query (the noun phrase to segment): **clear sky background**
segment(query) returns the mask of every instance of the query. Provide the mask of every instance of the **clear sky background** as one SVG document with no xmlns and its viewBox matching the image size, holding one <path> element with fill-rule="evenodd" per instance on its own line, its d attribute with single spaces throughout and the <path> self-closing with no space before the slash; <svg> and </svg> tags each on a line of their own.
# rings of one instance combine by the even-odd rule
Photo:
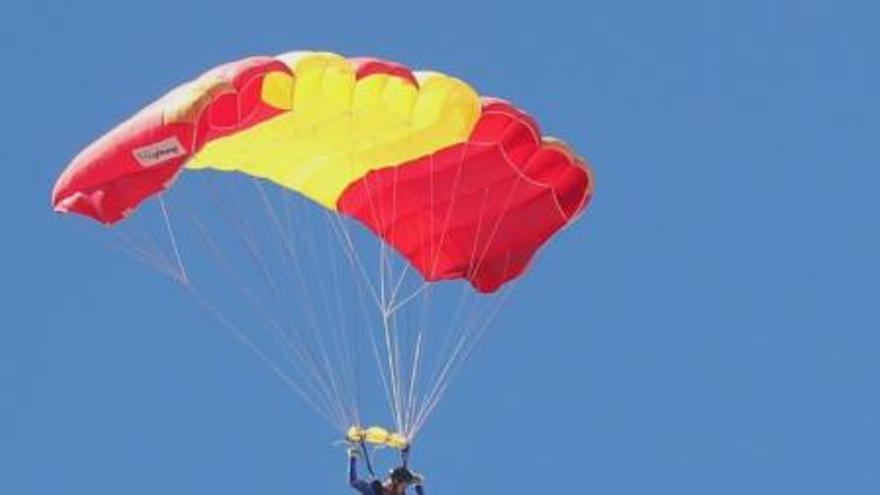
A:
<svg viewBox="0 0 880 495">
<path fill-rule="evenodd" d="M 2 71 L 0 261 L 0 494 L 345 494 L 343 451 L 330 446 L 334 432 L 170 282 L 101 244 L 78 224 L 52 214 L 47 197 L 55 177 L 80 148 L 166 90 L 214 65 L 250 55 L 309 48 L 380 57 L 460 75 L 482 93 L 509 98 L 536 116 L 549 133 L 563 136 L 594 162 L 598 191 L 592 210 L 548 248 L 421 438 L 417 464 L 429 477 L 429 494 L 527 493 L 638 494 L 880 494 L 880 249 L 878 131 L 878 9 L 871 1 L 751 1 L 477 2 L 434 1 L 386 2 L 285 1 L 45 2 L 5 1 L 0 8 Z"/>
</svg>

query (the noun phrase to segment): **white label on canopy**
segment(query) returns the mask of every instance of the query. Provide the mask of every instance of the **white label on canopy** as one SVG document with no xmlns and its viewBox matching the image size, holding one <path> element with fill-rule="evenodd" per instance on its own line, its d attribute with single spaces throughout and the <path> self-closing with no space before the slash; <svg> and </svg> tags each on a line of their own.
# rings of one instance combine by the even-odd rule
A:
<svg viewBox="0 0 880 495">
<path fill-rule="evenodd" d="M 186 151 L 175 135 L 159 142 L 148 145 L 134 150 L 133 155 L 138 162 L 144 167 L 151 167 L 186 154 Z"/>
</svg>

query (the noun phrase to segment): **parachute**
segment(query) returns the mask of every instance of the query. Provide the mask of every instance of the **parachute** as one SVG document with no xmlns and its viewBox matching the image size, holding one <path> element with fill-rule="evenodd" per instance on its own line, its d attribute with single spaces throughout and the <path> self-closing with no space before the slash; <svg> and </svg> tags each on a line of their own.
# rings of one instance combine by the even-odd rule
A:
<svg viewBox="0 0 880 495">
<path fill-rule="evenodd" d="M 295 390 L 336 425 L 348 439 L 406 449 L 497 312 L 507 286 L 522 275 L 540 247 L 584 212 L 593 195 L 593 176 L 585 160 L 559 139 L 543 137 L 535 120 L 507 101 L 481 96 L 464 81 L 436 72 L 415 72 L 402 65 L 374 58 L 347 58 L 327 52 L 296 52 L 273 57 L 254 57 L 222 65 L 174 89 L 87 147 L 64 169 L 51 194 L 55 211 L 85 215 L 121 233 L 123 224 L 140 222 L 137 234 L 126 233 L 121 242 L 127 252 L 173 276 Z M 360 355 L 372 352 L 395 425 L 394 430 L 361 427 Z M 175 200 L 199 180 L 210 182 L 200 190 L 211 200 Z M 228 282 L 209 274 L 197 288 L 194 275 L 199 265 L 212 265 Z M 436 357 L 433 374 L 422 370 L 431 344 Z M 263 328 L 268 336 L 261 341 L 249 332 Z M 367 263 L 367 246 L 375 247 L 375 261 Z M 474 310 L 460 309 L 470 299 L 479 301 Z M 368 334 L 366 351 L 354 342 Z M 146 209 L 158 206 L 151 225 Z M 442 294 L 454 286 L 457 297 Z"/>
</svg>

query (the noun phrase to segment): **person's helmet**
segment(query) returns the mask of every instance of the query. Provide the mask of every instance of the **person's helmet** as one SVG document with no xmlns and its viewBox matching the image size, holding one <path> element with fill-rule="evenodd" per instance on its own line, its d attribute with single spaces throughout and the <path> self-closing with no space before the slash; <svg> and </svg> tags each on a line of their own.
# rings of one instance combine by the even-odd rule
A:
<svg viewBox="0 0 880 495">
<path fill-rule="evenodd" d="M 392 481 L 399 484 L 411 484 L 415 481 L 415 477 L 411 471 L 405 467 L 399 467 L 390 471 L 389 476 Z"/>
</svg>

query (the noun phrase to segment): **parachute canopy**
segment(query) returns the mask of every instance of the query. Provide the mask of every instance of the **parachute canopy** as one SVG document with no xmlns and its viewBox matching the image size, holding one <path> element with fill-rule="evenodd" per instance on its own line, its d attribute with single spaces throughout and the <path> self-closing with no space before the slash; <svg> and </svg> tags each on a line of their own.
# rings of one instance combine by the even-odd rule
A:
<svg viewBox="0 0 880 495">
<path fill-rule="evenodd" d="M 407 259 L 427 281 L 466 278 L 480 292 L 492 292 L 522 273 L 537 249 L 585 208 L 592 196 L 593 180 L 587 164 L 561 141 L 542 137 L 535 120 L 504 100 L 480 97 L 466 82 L 435 72 L 413 72 L 401 65 L 373 58 L 345 58 L 335 54 L 311 52 L 249 58 L 218 67 L 168 93 L 93 143 L 74 159 L 56 182 L 51 199 L 56 211 L 82 214 L 109 225 L 121 221 L 148 198 L 172 186 L 181 171 L 207 169 L 244 174 L 267 180 L 311 199 L 326 208 L 359 220 Z"/>
</svg>

